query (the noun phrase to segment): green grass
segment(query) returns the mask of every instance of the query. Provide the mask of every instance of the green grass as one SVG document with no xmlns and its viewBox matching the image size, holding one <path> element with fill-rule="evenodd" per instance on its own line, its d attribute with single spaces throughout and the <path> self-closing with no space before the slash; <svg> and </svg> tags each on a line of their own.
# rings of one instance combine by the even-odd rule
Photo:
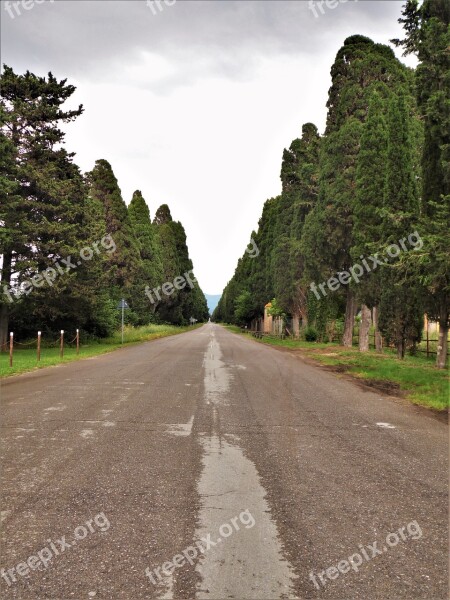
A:
<svg viewBox="0 0 450 600">
<path fill-rule="evenodd" d="M 47 348 L 43 340 L 41 351 L 41 362 L 37 362 L 36 345 L 31 349 L 14 348 L 13 367 L 9 367 L 9 352 L 0 353 L 0 378 L 11 376 L 41 368 L 62 364 L 110 352 L 122 347 L 121 340 L 121 332 L 117 331 L 112 337 L 97 342 L 93 341 L 86 344 L 81 343 L 79 356 L 76 352 L 74 345 L 65 347 L 63 361 L 59 355 L 59 347 Z M 192 327 L 179 327 L 167 325 L 150 325 L 138 328 L 126 327 L 124 333 L 124 345 L 130 345 L 181 333 L 194 328 Z"/>
<path fill-rule="evenodd" d="M 325 365 L 332 367 L 338 367 L 339 371 L 347 373 L 356 378 L 366 380 L 368 384 L 394 395 L 400 391 L 403 396 L 415 404 L 442 411 L 447 410 L 449 405 L 449 375 L 448 370 L 440 370 L 435 367 L 433 359 L 420 356 L 406 356 L 403 361 L 396 358 L 395 351 L 388 349 L 381 354 L 371 351 L 367 353 L 361 353 L 356 349 L 343 348 L 337 344 L 321 344 L 287 339 L 271 338 L 266 337 L 258 342 L 297 350 L 303 355 Z M 230 331 L 241 332 L 240 328 L 232 327 L 227 327 Z"/>
</svg>

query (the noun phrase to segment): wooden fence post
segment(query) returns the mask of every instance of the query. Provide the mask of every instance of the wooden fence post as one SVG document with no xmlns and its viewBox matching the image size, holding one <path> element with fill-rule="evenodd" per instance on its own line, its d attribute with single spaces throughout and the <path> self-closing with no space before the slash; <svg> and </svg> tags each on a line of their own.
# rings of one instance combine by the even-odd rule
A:
<svg viewBox="0 0 450 600">
<path fill-rule="evenodd" d="M 79 341 L 80 343 L 79 329 L 77 329 L 76 332 L 76 354 L 79 355 Z"/>
<path fill-rule="evenodd" d="M 38 331 L 37 350 L 37 362 L 40 362 L 41 356 L 41 331 Z"/>
<path fill-rule="evenodd" d="M 64 330 L 61 330 L 60 347 L 60 358 L 63 359 L 64 351 Z"/>
</svg>

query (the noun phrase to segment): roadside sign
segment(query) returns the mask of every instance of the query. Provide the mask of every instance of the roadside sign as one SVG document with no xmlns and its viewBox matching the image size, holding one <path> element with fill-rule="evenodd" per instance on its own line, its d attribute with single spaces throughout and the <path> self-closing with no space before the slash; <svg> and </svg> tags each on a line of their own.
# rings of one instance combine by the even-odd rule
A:
<svg viewBox="0 0 450 600">
<path fill-rule="evenodd" d="M 116 308 L 122 310 L 122 330 L 121 341 L 123 345 L 124 337 L 124 311 L 125 309 L 129 309 L 129 306 L 124 298 L 119 302 Z"/>
</svg>

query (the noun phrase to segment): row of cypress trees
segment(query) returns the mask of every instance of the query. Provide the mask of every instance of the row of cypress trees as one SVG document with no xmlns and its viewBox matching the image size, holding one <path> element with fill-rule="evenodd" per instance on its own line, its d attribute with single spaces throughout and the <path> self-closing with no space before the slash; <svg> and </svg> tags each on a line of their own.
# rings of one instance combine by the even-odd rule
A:
<svg viewBox="0 0 450 600">
<path fill-rule="evenodd" d="M 450 282 L 448 246 L 448 226 L 450 214 L 449 40 L 449 4 L 443 0 L 426 0 L 420 7 L 417 0 L 407 0 L 401 21 L 407 33 L 406 39 L 392 42 L 418 55 L 419 67 L 415 70 L 409 69 L 396 58 L 391 48 L 359 35 L 346 39 L 331 69 L 332 82 L 327 103 L 328 113 L 325 133 L 322 137 L 311 122 L 303 126 L 302 134 L 283 155 L 281 174 L 282 194 L 266 202 L 257 232 L 251 233 L 261 252 L 254 260 L 246 253 L 239 261 L 234 276 L 226 287 L 214 316 L 216 320 L 246 324 L 262 314 L 265 304 L 273 298 L 275 309 L 288 315 L 299 315 L 323 337 L 328 320 L 342 320 L 344 345 L 351 346 L 355 316 L 361 308 L 361 349 L 367 349 L 371 309 L 377 317 L 377 328 L 387 341 L 396 345 L 400 358 L 421 339 L 424 313 L 440 324 L 437 365 L 444 368 L 447 352 Z M 387 249 L 414 234 L 415 245 L 361 278 L 320 297 L 311 286 L 350 271 L 352 266 L 377 254 L 385 256 Z"/>
<path fill-rule="evenodd" d="M 167 205 L 160 206 L 151 222 L 149 209 L 140 191 L 136 191 L 128 207 L 124 201 L 111 165 L 105 160 L 98 160 L 91 172 L 83 175 L 65 148 L 62 124 L 71 123 L 83 113 L 83 106 L 67 111 L 62 107 L 76 89 L 65 80 L 59 81 L 50 73 L 47 78 L 29 73 L 20 76 L 5 64 L 1 77 L 0 132 L 0 253 L 2 257 L 0 300 L 0 343 L 5 343 L 8 330 L 14 330 L 20 338 L 34 336 L 37 329 L 46 333 L 79 328 L 90 334 L 101 337 L 110 334 L 118 324 L 118 300 L 125 297 L 131 309 L 126 313 L 128 322 L 138 325 L 152 322 L 187 323 L 191 317 L 201 321 L 208 319 L 206 300 L 198 285 L 174 291 L 169 295 L 161 294 L 152 304 L 145 294 L 146 285 L 152 289 L 192 270 L 183 225 L 173 220 Z M 36 285 L 29 285 L 31 278 L 53 268 L 57 273 L 50 285 L 36 279 Z M 79 260 L 81 250 L 96 245 L 98 249 L 90 260 Z M 74 267 L 67 271 L 64 261 L 70 257 Z M 110 235 L 111 243 L 98 244 Z"/>
</svg>

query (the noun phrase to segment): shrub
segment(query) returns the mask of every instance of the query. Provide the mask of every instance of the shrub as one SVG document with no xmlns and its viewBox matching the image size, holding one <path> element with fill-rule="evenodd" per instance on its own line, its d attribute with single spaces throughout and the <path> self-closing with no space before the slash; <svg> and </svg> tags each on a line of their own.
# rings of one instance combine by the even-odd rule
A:
<svg viewBox="0 0 450 600">
<path fill-rule="evenodd" d="M 316 329 L 312 328 L 313 327 L 308 327 L 305 332 L 305 340 L 309 342 L 313 342 L 317 341 L 318 334 L 317 333 Z"/>
</svg>

